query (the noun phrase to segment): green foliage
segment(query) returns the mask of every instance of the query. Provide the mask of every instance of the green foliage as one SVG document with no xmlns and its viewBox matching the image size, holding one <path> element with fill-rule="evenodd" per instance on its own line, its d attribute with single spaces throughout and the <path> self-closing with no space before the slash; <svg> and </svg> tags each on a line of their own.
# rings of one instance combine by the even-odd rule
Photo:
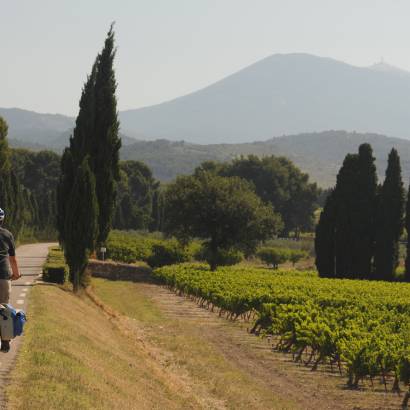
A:
<svg viewBox="0 0 410 410">
<path fill-rule="evenodd" d="M 71 150 L 68 148 L 66 148 L 62 156 L 61 161 L 61 170 L 57 192 L 57 227 L 59 238 L 60 244 L 64 244 L 66 237 L 65 226 L 68 213 L 67 204 L 69 199 L 71 195 L 72 188 L 74 183 L 74 162 Z"/>
<path fill-rule="evenodd" d="M 10 151 L 7 139 L 8 126 L 4 119 L 0 117 L 0 207 L 6 211 L 5 225 L 13 234 L 17 240 L 24 224 L 24 214 L 23 191 L 21 186 L 15 173 L 11 168 Z"/>
<path fill-rule="evenodd" d="M 82 92 L 79 113 L 77 117 L 73 135 L 70 139 L 70 147 L 65 149 L 61 163 L 61 173 L 58 190 L 58 214 L 57 223 L 60 241 L 63 245 L 75 291 L 78 289 L 90 253 L 94 250 L 96 243 L 103 244 L 107 237 L 111 226 L 115 202 L 116 181 L 119 177 L 119 152 L 121 141 L 118 135 L 119 123 L 117 118 L 116 99 L 115 95 L 116 85 L 113 63 L 115 55 L 113 26 L 111 25 L 102 51 L 97 57 Z"/>
<path fill-rule="evenodd" d="M 393 280 L 395 276 L 395 271 L 398 265 L 399 253 L 399 240 L 403 230 L 404 196 L 404 191 L 401 173 L 400 159 L 396 150 L 393 148 L 389 155 L 385 179 L 383 184 L 379 191 L 377 204 L 376 227 L 375 256 L 375 278 L 383 280 Z"/>
<path fill-rule="evenodd" d="M 201 261 L 205 261 L 209 264 L 211 264 L 214 257 L 216 262 L 217 266 L 229 266 L 237 264 L 241 262 L 244 258 L 244 253 L 236 249 L 219 249 L 215 254 L 211 252 L 207 244 L 203 244 L 197 251 L 194 255 L 195 260 Z"/>
<path fill-rule="evenodd" d="M 372 263 L 374 255 L 377 180 L 376 169 L 372 149 L 369 144 L 361 144 L 358 154 L 348 154 L 345 158 L 343 165 L 338 173 L 336 186 L 333 192 L 328 198 L 317 228 L 316 250 L 317 256 L 316 262 L 321 275 L 322 276 L 372 279 Z"/>
<path fill-rule="evenodd" d="M 50 151 L 43 151 L 35 152 L 23 149 L 13 149 L 11 152 L 11 163 L 18 180 L 22 186 L 23 196 L 23 213 L 24 227 L 33 230 L 33 235 L 39 237 L 56 238 L 56 216 L 57 212 L 56 203 L 56 192 L 60 171 L 60 156 Z"/>
<path fill-rule="evenodd" d="M 279 264 L 284 263 L 290 259 L 291 251 L 287 249 L 281 248 L 261 247 L 257 252 L 257 256 L 264 262 L 268 265 L 272 265 L 273 269 L 278 269 Z M 295 254 L 296 256 L 296 251 Z"/>
<path fill-rule="evenodd" d="M 410 186 L 409 186 L 407 198 L 406 208 L 405 219 L 405 227 L 407 234 L 407 244 L 405 264 L 405 272 L 404 274 L 406 281 L 410 282 L 410 240 L 408 239 L 410 236 Z"/>
<path fill-rule="evenodd" d="M 133 229 L 138 230 L 152 228 L 150 227 L 160 228 L 161 224 L 160 220 L 161 206 L 158 192 L 159 188 L 159 184 L 152 176 L 151 170 L 143 163 L 135 161 L 120 161 L 120 180 L 118 186 L 116 211 L 113 223 L 113 228 L 125 230 Z"/>
<path fill-rule="evenodd" d="M 239 316 L 246 318 L 254 311 L 258 315 L 251 332 L 277 336 L 276 349 L 293 353 L 294 361 L 303 362 L 314 370 L 320 365 L 336 364 L 345 373 L 348 385 L 358 387 L 360 381 L 368 377 L 372 379 L 390 377 L 395 379 L 393 386 L 398 386 L 399 380 L 408 385 L 410 378 L 410 347 L 409 343 L 410 315 L 410 285 L 401 283 L 372 282 L 356 280 L 341 280 L 317 278 L 313 272 L 284 271 L 245 267 L 221 268 L 213 272 L 203 265 L 183 264 L 155 269 L 154 275 L 170 287 L 193 297 L 213 309 L 220 309 L 220 314 L 226 314 L 233 319 Z"/>
<path fill-rule="evenodd" d="M 288 236 L 290 232 L 294 232 L 297 238 L 301 231 L 309 231 L 313 229 L 314 223 L 314 212 L 317 207 L 317 199 L 320 191 L 315 184 L 309 183 L 309 176 L 303 173 L 289 160 L 283 157 L 267 156 L 260 158 L 254 155 L 233 160 L 231 163 L 218 164 L 211 162 L 205 162 L 196 172 L 197 174 L 203 170 L 225 176 L 234 176 L 242 178 L 252 183 L 258 196 L 265 202 L 271 204 L 274 210 L 280 214 L 284 224 L 282 234 Z"/>
<path fill-rule="evenodd" d="M 315 249 L 316 257 L 315 261 L 320 277 L 335 277 L 335 231 L 336 221 L 335 194 L 333 189 L 327 197 L 322 213 L 321 211 L 319 222 L 316 228 L 315 237 Z"/>
<path fill-rule="evenodd" d="M 77 168 L 74 183 L 67 206 L 67 212 L 64 229 L 65 233 L 64 250 L 65 256 L 70 269 L 70 279 L 73 281 L 74 291 L 78 291 L 80 284 L 85 285 L 84 279 L 84 273 L 90 253 L 95 249 L 96 234 L 98 229 L 97 221 L 98 215 L 98 206 L 95 191 L 95 178 L 89 167 L 88 158 L 84 158 L 82 165 Z"/>
<path fill-rule="evenodd" d="M 257 246 L 258 242 L 273 236 L 281 226 L 280 217 L 274 213 L 271 207 L 264 204 L 261 200 L 253 191 L 249 183 L 239 178 L 234 177 L 230 178 L 222 177 L 203 171 L 196 175 L 187 177 L 180 177 L 173 183 L 168 186 L 165 195 L 165 211 L 166 217 L 165 232 L 174 236 L 183 242 L 188 242 L 190 238 L 198 238 L 204 240 L 209 253 L 208 260 L 212 269 L 218 267 L 218 251 L 223 250 L 236 249 L 250 255 Z"/>
<path fill-rule="evenodd" d="M 160 242 L 160 240 L 146 235 L 129 232 L 111 231 L 107 241 L 107 258 L 117 261 L 127 263 L 133 263 L 139 261 L 147 261 L 151 254 L 153 245 Z"/>
<path fill-rule="evenodd" d="M 294 267 L 296 263 L 303 259 L 306 259 L 308 256 L 307 252 L 302 250 L 290 250 L 289 253 L 289 259 L 292 263 Z"/>
<path fill-rule="evenodd" d="M 117 86 L 113 66 L 116 50 L 114 44 L 114 37 L 113 24 L 107 35 L 102 52 L 98 55 L 95 79 L 94 95 L 95 111 L 93 112 L 94 126 L 94 132 L 90 137 L 90 143 L 91 151 L 85 152 L 92 158 L 91 163 L 91 168 L 95 176 L 96 182 L 96 192 L 98 203 L 99 212 L 98 219 L 98 234 L 97 243 L 102 244 L 107 239 L 111 226 L 115 205 L 115 201 L 116 183 L 119 179 L 119 150 L 121 146 L 121 140 L 118 135 L 119 127 L 119 122 L 117 116 L 117 103 L 115 94 Z"/>
<path fill-rule="evenodd" d="M 0 175 L 4 175 L 10 172 L 11 165 L 10 162 L 10 152 L 7 139 L 8 131 L 8 126 L 5 120 L 0 116 Z"/>
<path fill-rule="evenodd" d="M 49 282 L 63 284 L 67 281 L 68 277 L 68 267 L 65 261 L 63 252 L 59 247 L 55 247 L 50 249 L 45 263 L 43 266 L 43 281 Z"/>
<path fill-rule="evenodd" d="M 153 243 L 150 256 L 147 258 L 147 262 L 152 268 L 168 265 L 190 261 L 192 255 L 189 254 L 188 249 L 180 244 L 177 240 L 173 239 L 174 240 L 163 241 L 160 243 Z"/>
</svg>

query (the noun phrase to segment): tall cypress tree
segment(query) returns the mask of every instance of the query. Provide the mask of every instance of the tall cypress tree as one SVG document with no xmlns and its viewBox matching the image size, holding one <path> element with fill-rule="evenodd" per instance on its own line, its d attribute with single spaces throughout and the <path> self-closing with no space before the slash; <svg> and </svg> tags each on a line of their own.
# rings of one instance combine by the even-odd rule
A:
<svg viewBox="0 0 410 410">
<path fill-rule="evenodd" d="M 61 172 L 59 182 L 57 189 L 57 227 L 59 238 L 60 244 L 64 247 L 66 240 L 65 226 L 68 210 L 67 204 L 71 196 L 71 192 L 73 187 L 74 181 L 74 163 L 72 155 L 70 148 L 66 148 L 62 156 L 61 161 Z"/>
<path fill-rule="evenodd" d="M 79 202 L 90 212 L 94 209 L 99 222 L 97 228 L 90 231 L 98 237 L 98 243 L 103 243 L 108 235 L 114 210 L 116 182 L 119 177 L 119 150 L 122 142 L 118 136 L 119 123 L 117 115 L 115 91 L 116 85 L 113 63 L 115 55 L 113 26 L 110 27 L 103 49 L 96 59 L 82 91 L 79 110 L 74 131 L 70 141 L 70 147 L 65 149 L 61 163 L 61 175 L 58 188 L 57 197 L 58 208 L 57 221 L 60 242 L 63 246 L 72 271 L 82 270 L 82 265 L 76 265 L 72 255 L 87 255 L 96 242 L 89 237 L 85 242 L 81 240 L 79 245 L 72 242 L 77 240 L 73 234 L 81 232 L 70 224 L 79 224 L 74 214 L 76 207 L 72 207 L 72 198 L 76 197 Z M 90 196 L 83 202 L 77 194 L 83 188 L 79 187 L 80 182 L 94 187 L 96 198 L 96 207 L 87 208 Z M 87 182 L 88 170 L 93 174 L 93 185 Z M 84 172 L 84 163 L 87 157 L 87 168 Z M 77 171 L 82 169 L 80 176 L 77 176 Z M 81 244 L 83 251 L 78 248 Z"/>
<path fill-rule="evenodd" d="M 67 204 L 67 211 L 64 230 L 65 234 L 65 255 L 70 271 L 70 278 L 73 284 L 74 292 L 78 292 L 88 260 L 89 254 L 94 250 L 97 233 L 98 207 L 95 190 L 95 178 L 88 164 L 88 157 L 86 157 L 81 164 L 75 171 L 75 177 L 69 200 Z"/>
<path fill-rule="evenodd" d="M 375 223 L 375 207 L 377 187 L 377 178 L 371 146 L 363 143 L 359 148 L 359 154 L 348 154 L 345 159 L 337 177 L 337 182 L 335 190 L 335 256 L 336 276 L 351 278 L 371 278 L 372 272 L 372 262 L 374 253 Z"/>
<path fill-rule="evenodd" d="M 406 281 L 410 282 L 410 239 L 409 241 L 410 235 L 410 187 L 409 185 L 408 191 L 406 207 L 405 223 L 405 227 L 407 232 L 407 248 L 405 264 L 405 277 Z"/>
<path fill-rule="evenodd" d="M 385 179 L 379 193 L 376 225 L 375 278 L 381 280 L 393 280 L 395 275 L 395 271 L 398 265 L 399 253 L 399 241 L 403 228 L 404 196 L 404 191 L 401 173 L 400 159 L 397 151 L 393 148 L 390 153 L 388 159 L 388 165 L 386 170 Z"/>
<path fill-rule="evenodd" d="M 315 240 L 315 247 L 316 259 L 315 261 L 320 277 L 335 277 L 335 218 L 336 214 L 335 203 L 335 196 L 334 191 L 331 191 L 327 198 L 316 229 Z"/>
<path fill-rule="evenodd" d="M 96 182 L 96 190 L 99 208 L 99 231 L 97 243 L 103 244 L 108 236 L 114 212 L 116 189 L 116 183 L 119 179 L 119 150 L 121 146 L 121 140 L 118 135 L 119 125 L 115 92 L 117 87 L 113 65 L 116 52 L 114 44 L 114 35 L 113 26 L 112 24 L 106 38 L 104 47 L 98 59 L 95 81 L 95 108 L 94 139 L 92 144 L 93 154 L 91 157 L 91 168 L 95 174 Z"/>
<path fill-rule="evenodd" d="M 355 220 L 354 230 L 355 230 L 353 249 L 354 270 L 355 270 L 357 277 L 371 279 L 372 275 L 372 265 L 374 252 L 375 232 L 376 201 L 377 189 L 377 175 L 373 151 L 370 145 L 366 143 L 361 145 L 360 144 L 358 157 L 359 169 L 357 180 L 357 190 L 355 199 L 357 212 L 353 213 Z"/>
<path fill-rule="evenodd" d="M 340 277 L 352 278 L 356 277 L 356 273 L 354 265 L 352 244 L 354 243 L 355 229 L 355 219 L 356 205 L 355 201 L 356 191 L 356 183 L 359 165 L 357 154 L 348 154 L 345 158 L 342 166 L 338 174 L 335 192 L 335 205 L 336 209 L 335 224 L 335 260 L 336 276 Z"/>
</svg>

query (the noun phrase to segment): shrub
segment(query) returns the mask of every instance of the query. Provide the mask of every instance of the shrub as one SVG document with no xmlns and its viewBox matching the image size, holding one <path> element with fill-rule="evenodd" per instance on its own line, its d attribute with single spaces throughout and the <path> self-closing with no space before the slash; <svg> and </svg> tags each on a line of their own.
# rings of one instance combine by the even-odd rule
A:
<svg viewBox="0 0 410 410">
<path fill-rule="evenodd" d="M 43 281 L 49 282 L 63 284 L 67 281 L 68 277 L 68 267 L 65 262 L 64 258 L 64 254 L 60 248 L 51 248 L 48 255 L 45 263 L 43 266 Z"/>
<path fill-rule="evenodd" d="M 300 260 L 303 259 L 307 258 L 308 256 L 307 252 L 302 250 L 290 250 L 289 253 L 289 260 L 292 262 L 293 266 Z"/>
<path fill-rule="evenodd" d="M 277 248 L 265 247 L 258 250 L 257 255 L 260 259 L 268 265 L 272 265 L 273 269 L 277 269 L 280 264 L 285 262 L 290 259 L 290 250 L 282 248 Z"/>
<path fill-rule="evenodd" d="M 184 247 L 175 239 L 160 242 L 152 245 L 151 254 L 147 259 L 147 263 L 153 268 L 168 265 L 190 261 L 191 257 L 188 250 Z"/>
<path fill-rule="evenodd" d="M 211 258 L 216 258 L 216 265 L 221 266 L 229 266 L 237 264 L 241 262 L 244 258 L 243 253 L 237 250 L 233 249 L 226 250 L 222 249 L 218 250 L 215 256 L 211 253 L 206 245 L 204 245 L 198 249 L 194 256 L 196 260 L 201 261 L 205 261 L 211 263 Z"/>
<path fill-rule="evenodd" d="M 133 263 L 139 261 L 147 261 L 151 254 L 153 245 L 162 241 L 147 235 L 143 235 L 136 233 L 113 231 L 112 230 L 107 241 L 107 258 L 117 261 L 127 263 Z"/>
</svg>

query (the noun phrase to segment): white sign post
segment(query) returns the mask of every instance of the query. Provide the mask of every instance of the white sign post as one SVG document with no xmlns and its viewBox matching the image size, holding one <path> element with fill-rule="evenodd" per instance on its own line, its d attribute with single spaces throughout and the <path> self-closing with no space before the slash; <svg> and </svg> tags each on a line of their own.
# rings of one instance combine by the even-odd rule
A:
<svg viewBox="0 0 410 410">
<path fill-rule="evenodd" d="M 106 247 L 101 247 L 100 250 L 102 257 L 103 262 L 105 259 Z"/>
</svg>

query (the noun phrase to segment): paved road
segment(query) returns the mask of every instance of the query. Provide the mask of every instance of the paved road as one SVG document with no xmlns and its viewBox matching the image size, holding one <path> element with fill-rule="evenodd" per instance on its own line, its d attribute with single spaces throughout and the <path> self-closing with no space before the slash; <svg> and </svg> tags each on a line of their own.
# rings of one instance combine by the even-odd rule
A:
<svg viewBox="0 0 410 410">
<path fill-rule="evenodd" d="M 39 243 L 37 244 L 23 245 L 17 248 L 16 255 L 22 277 L 18 280 L 12 282 L 12 290 L 10 302 L 15 308 L 27 310 L 27 298 L 31 288 L 41 272 L 43 264 L 47 255 L 49 247 L 56 244 L 48 243 Z M 2 387 L 8 382 L 11 368 L 13 367 L 22 337 L 18 337 L 12 341 L 10 351 L 6 354 L 0 352 L 0 409 L 6 408 L 3 391 Z"/>
</svg>

